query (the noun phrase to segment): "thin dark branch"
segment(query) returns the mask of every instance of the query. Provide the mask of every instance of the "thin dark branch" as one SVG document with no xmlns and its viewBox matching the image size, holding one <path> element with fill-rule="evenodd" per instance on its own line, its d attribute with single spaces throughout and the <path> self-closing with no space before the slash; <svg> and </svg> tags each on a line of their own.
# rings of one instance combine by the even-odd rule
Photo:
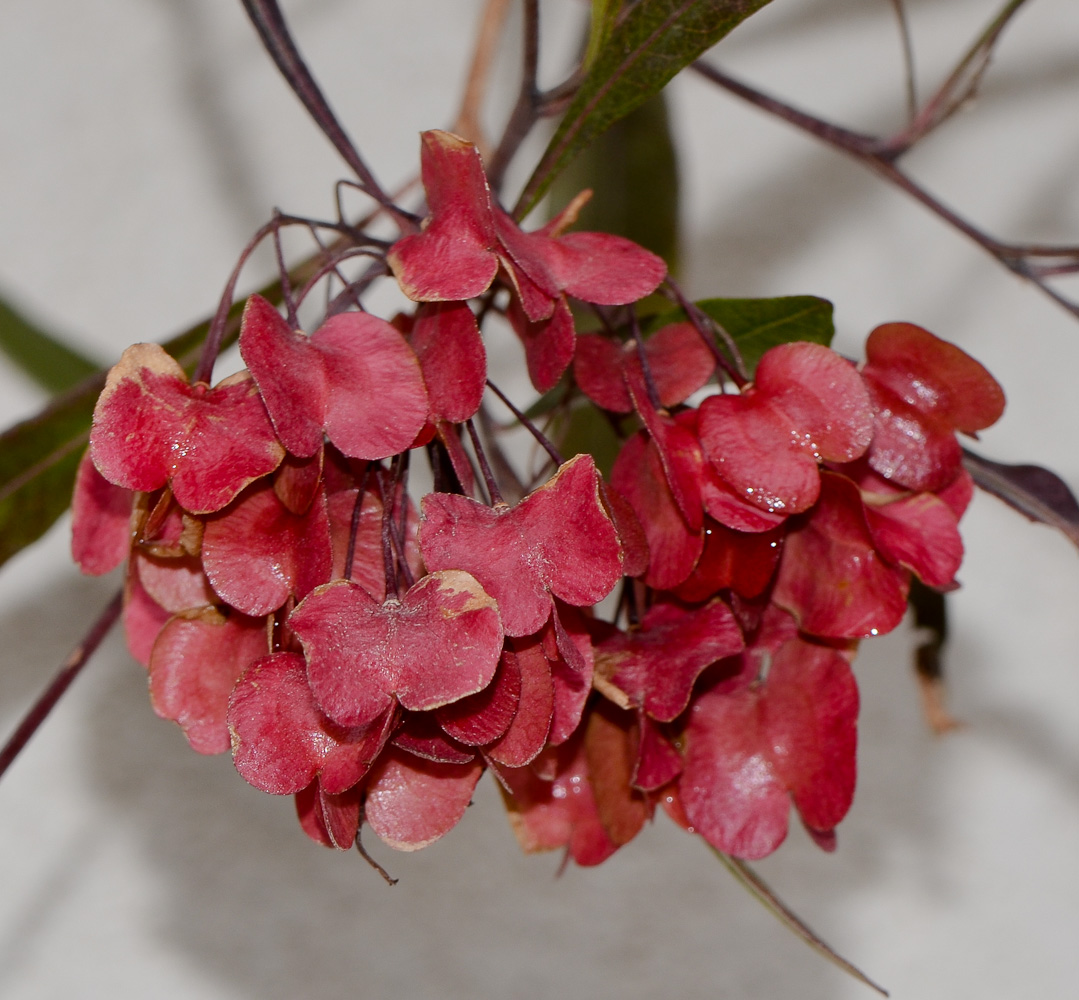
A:
<svg viewBox="0 0 1079 1000">
<path fill-rule="evenodd" d="M 918 104 L 913 45 L 909 21 L 905 4 L 905 0 L 890 0 L 897 18 L 903 57 L 906 95 L 908 115 L 910 122 L 914 120 L 918 112 Z"/>
<path fill-rule="evenodd" d="M 84 638 L 72 651 L 60 670 L 49 685 L 38 698 L 0 752 L 0 777 L 4 774 L 39 728 L 106 636 L 119 617 L 122 607 L 122 592 L 117 592 Z"/>
<path fill-rule="evenodd" d="M 415 229 L 412 219 L 397 209 L 381 187 L 336 117 L 296 46 L 280 8 L 276 0 L 240 0 L 264 46 L 288 84 L 316 123 L 359 179 L 365 192 L 390 212 L 405 233 Z"/>
<path fill-rule="evenodd" d="M 487 490 L 492 505 L 501 505 L 505 502 L 491 469 L 478 434 L 471 419 L 465 422 L 481 471 Z"/>
<path fill-rule="evenodd" d="M 507 167 L 524 139 L 535 123 L 539 115 L 540 97 L 537 84 L 537 77 L 539 54 L 539 11 L 538 0 L 524 0 L 524 46 L 522 70 L 522 80 L 518 98 L 500 142 L 486 167 L 489 182 L 494 192 L 500 190 Z"/>
<path fill-rule="evenodd" d="M 563 463 L 563 459 L 556 447 L 536 425 L 518 408 L 512 402 L 495 384 L 488 380 L 487 385 L 500 399 L 543 449 L 558 467 Z"/>
<path fill-rule="evenodd" d="M 705 63 L 697 62 L 692 67 L 700 74 L 723 88 L 854 158 L 911 196 L 944 221 L 974 242 L 1014 273 L 1028 281 L 1074 316 L 1079 318 L 1079 304 L 1053 289 L 1044 279 L 1054 272 L 1054 266 L 1042 267 L 1031 262 L 1024 246 L 1005 243 L 989 235 L 945 205 L 897 166 L 895 161 L 910 147 L 897 148 L 893 142 L 854 132 L 816 117 L 765 94 Z M 1079 247 L 1038 247 L 1037 256 L 1052 256 L 1069 260 L 1079 255 Z"/>
</svg>

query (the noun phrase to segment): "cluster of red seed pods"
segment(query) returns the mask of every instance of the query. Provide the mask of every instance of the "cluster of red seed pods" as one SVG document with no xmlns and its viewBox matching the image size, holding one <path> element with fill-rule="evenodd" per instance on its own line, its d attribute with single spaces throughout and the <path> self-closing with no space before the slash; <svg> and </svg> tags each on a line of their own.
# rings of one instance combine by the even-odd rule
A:
<svg viewBox="0 0 1079 1000">
<path fill-rule="evenodd" d="M 634 836 L 658 805 L 724 853 L 757 859 L 784 840 L 792 801 L 813 838 L 828 849 L 854 795 L 858 693 L 850 667 L 858 639 L 892 630 L 903 617 L 912 576 L 935 589 L 951 588 L 963 553 L 957 525 L 973 491 L 954 435 L 989 426 L 1004 408 L 998 383 L 963 351 L 908 323 L 877 327 L 859 367 L 818 343 L 790 342 L 767 351 L 747 381 L 693 315 L 642 337 L 633 306 L 664 281 L 663 261 L 619 236 L 570 232 L 572 208 L 537 232 L 524 232 L 493 200 L 476 148 L 447 132 L 423 135 L 422 170 L 429 212 L 423 229 L 394 243 L 385 260 L 416 311 L 392 324 L 363 311 L 335 311 L 310 335 L 294 329 L 265 298 L 248 300 L 238 342 L 246 370 L 214 386 L 193 383 L 161 348 L 134 345 L 109 374 L 75 492 L 74 552 L 85 572 L 104 573 L 128 559 L 124 620 L 132 653 L 148 667 L 153 704 L 202 753 L 231 751 L 239 773 L 265 792 L 295 795 L 302 828 L 329 847 L 351 847 L 363 822 L 394 848 L 417 849 L 442 836 L 460 820 L 484 769 L 498 780 L 517 835 L 528 850 L 564 847 L 579 864 L 597 864 Z M 588 454 L 561 461 L 515 505 L 504 503 L 472 423 L 487 388 L 486 353 L 477 315 L 503 312 L 522 341 L 529 376 L 540 393 L 562 383 L 617 426 L 623 443 L 606 479 Z M 415 503 L 407 487 L 413 451 L 431 456 L 436 488 Z M 606 329 L 578 336 L 570 301 L 597 306 Z M 618 590 L 608 621 L 596 605 Z"/>
</svg>

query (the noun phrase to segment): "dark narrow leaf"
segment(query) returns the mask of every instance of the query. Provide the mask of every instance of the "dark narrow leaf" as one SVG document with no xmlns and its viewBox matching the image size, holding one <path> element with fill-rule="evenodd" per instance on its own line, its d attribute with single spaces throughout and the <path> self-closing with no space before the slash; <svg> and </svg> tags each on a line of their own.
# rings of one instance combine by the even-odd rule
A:
<svg viewBox="0 0 1079 1000">
<path fill-rule="evenodd" d="M 559 209 L 584 189 L 592 189 L 593 196 L 580 213 L 576 229 L 614 233 L 632 240 L 664 258 L 672 274 L 677 274 L 679 196 L 678 163 L 670 128 L 665 94 L 654 96 L 616 123 L 577 157 L 557 179 L 552 190 L 551 204 Z"/>
<path fill-rule="evenodd" d="M 710 848 L 737 881 L 782 923 L 791 930 L 816 952 L 859 981 L 868 986 L 883 996 L 889 996 L 889 992 L 873 981 L 854 965 L 837 953 L 828 945 L 782 902 L 774 892 L 746 863 L 717 850 Z"/>
<path fill-rule="evenodd" d="M 980 488 L 996 496 L 1032 521 L 1044 523 L 1058 529 L 1079 547 L 1079 503 L 1066 483 L 1050 470 L 1034 465 L 1011 465 L 994 462 L 964 449 L 963 454 L 964 465 Z"/>
<path fill-rule="evenodd" d="M 915 650 L 915 668 L 921 691 L 923 710 L 927 723 L 934 733 L 939 735 L 957 728 L 961 725 L 948 709 L 944 681 L 944 664 L 943 653 L 947 635 L 947 610 L 945 594 L 927 586 L 915 576 L 911 581 L 908 603 L 914 615 L 914 623 L 917 628 L 925 630 L 926 638 Z"/>
<path fill-rule="evenodd" d="M 829 346 L 834 335 L 833 308 L 829 301 L 813 296 L 803 295 L 761 299 L 719 298 L 701 300 L 695 303 L 698 308 L 725 329 L 735 341 L 751 378 L 760 358 L 767 350 L 780 344 L 798 341 L 809 341 Z M 680 308 L 650 319 L 647 330 L 653 331 L 663 325 L 684 320 L 686 314 Z"/>
<path fill-rule="evenodd" d="M 0 297 L 0 348 L 17 367 L 50 393 L 63 392 L 98 370 L 100 366 L 67 346 L 56 336 L 47 332 L 29 320 Z"/>
<path fill-rule="evenodd" d="M 517 216 L 522 217 L 539 200 L 557 173 L 599 134 L 661 90 L 675 75 L 719 41 L 740 22 L 766 4 L 769 0 L 640 0 L 614 24 L 517 204 Z"/>
</svg>

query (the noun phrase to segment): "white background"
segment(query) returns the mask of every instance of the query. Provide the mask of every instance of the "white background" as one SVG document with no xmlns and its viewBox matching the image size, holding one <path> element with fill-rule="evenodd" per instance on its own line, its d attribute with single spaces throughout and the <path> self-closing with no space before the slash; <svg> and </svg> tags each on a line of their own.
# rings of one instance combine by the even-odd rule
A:
<svg viewBox="0 0 1079 1000">
<path fill-rule="evenodd" d="M 200 758 L 149 708 L 143 673 L 112 640 L 0 786 L 0 997 L 245 998 L 340 996 L 420 998 L 583 997 L 869 997 L 751 903 L 702 846 L 662 819 L 600 868 L 555 874 L 558 858 L 521 856 L 487 782 L 461 825 L 441 843 L 411 856 L 372 846 L 401 882 L 390 890 L 358 859 L 311 845 L 296 826 L 291 804 L 246 787 L 226 758 Z M 948 657 L 953 708 L 968 728 L 944 739 L 932 738 L 919 715 L 908 628 L 864 646 L 856 668 L 863 694 L 858 795 L 833 857 L 818 852 L 798 830 L 760 872 L 828 940 L 904 1000 L 1074 996 L 1079 967 L 1079 558 L 1064 539 L 979 496 L 963 525 L 968 546 Z M 0 21 L 0 286 L 27 310 L 109 362 L 130 342 L 167 337 L 210 312 L 239 250 L 274 207 L 327 217 L 341 165 L 274 73 L 236 3 L 208 0 L 2 0 Z M 992 458 L 1044 463 L 1079 485 L 1078 323 L 917 206 L 855 165 L 692 77 L 671 89 L 683 159 L 687 281 L 694 295 L 821 294 L 835 301 L 840 348 L 853 355 L 876 322 L 914 320 L 974 352 L 1005 385 L 1009 412 L 981 443 Z M 949 203 L 1002 237 L 1079 242 L 1079 6 L 1072 0 L 1032 0 L 1007 34 L 979 102 L 909 158 L 911 170 Z M 291 0 L 284 7 L 334 106 L 388 187 L 415 172 L 418 131 L 451 124 L 479 7 L 477 0 Z M 772 91 L 856 127 L 886 131 L 902 121 L 900 53 L 888 0 L 776 0 L 712 55 L 716 61 Z M 119 583 L 81 579 L 66 561 L 66 523 L 0 574 L 0 724 L 8 731 Z M 996 8 L 987 0 L 911 0 L 921 81 L 926 91 Z M 34 412 L 43 398 L 30 384 L 4 372 L 0 408 L 6 423 Z M 552 35 L 572 40 L 577 0 L 543 0 Z M 507 57 L 492 120 L 511 101 L 513 58 Z"/>
</svg>

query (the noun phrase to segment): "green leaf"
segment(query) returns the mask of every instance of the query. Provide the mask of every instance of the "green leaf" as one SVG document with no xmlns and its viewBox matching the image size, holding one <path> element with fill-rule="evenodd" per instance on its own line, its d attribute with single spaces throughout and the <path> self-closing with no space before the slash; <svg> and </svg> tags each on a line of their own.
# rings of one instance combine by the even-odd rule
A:
<svg viewBox="0 0 1079 1000">
<path fill-rule="evenodd" d="M 744 360 L 748 372 L 752 375 L 761 356 L 769 349 L 780 344 L 796 341 L 810 341 L 829 346 L 834 335 L 833 306 L 828 300 L 813 296 L 789 296 L 766 299 L 719 298 L 702 300 L 696 304 L 703 312 L 722 326 L 734 339 Z"/>
<path fill-rule="evenodd" d="M 738 348 L 751 378 L 763 353 L 776 345 L 797 341 L 809 341 L 829 346 L 834 335 L 833 306 L 828 300 L 814 296 L 802 295 L 762 299 L 748 298 L 716 298 L 697 301 L 695 305 L 729 334 Z M 664 325 L 685 320 L 687 314 L 679 308 L 653 317 L 647 322 L 646 331 L 652 332 Z"/>
<path fill-rule="evenodd" d="M 584 189 L 592 189 L 593 196 L 581 211 L 576 228 L 616 234 L 632 240 L 664 258 L 672 275 L 677 273 L 678 251 L 679 185 L 677 157 L 670 129 L 666 96 L 662 93 L 653 96 L 615 124 L 578 156 L 556 180 L 552 189 L 551 204 L 561 207 Z"/>
<path fill-rule="evenodd" d="M 562 455 L 567 459 L 577 454 L 588 454 L 592 456 L 597 468 L 604 477 L 609 478 L 614 462 L 622 448 L 622 442 L 610 420 L 599 410 L 587 401 L 580 400 L 566 412 L 557 416 L 548 430 L 549 435 L 555 440 Z"/>
<path fill-rule="evenodd" d="M 99 370 L 100 364 L 88 359 L 66 345 L 57 337 L 33 323 L 0 296 L 0 347 L 14 364 L 43 388 L 52 393 L 62 392 Z"/>
<path fill-rule="evenodd" d="M 536 204 L 558 172 L 607 128 L 661 90 L 675 75 L 719 41 L 739 23 L 770 0 L 640 0 L 613 24 L 545 153 L 520 197 L 515 215 L 520 219 Z M 601 11 L 603 30 L 609 25 L 609 11 Z"/>
<path fill-rule="evenodd" d="M 624 5 L 624 0 L 592 0 L 592 14 L 589 38 L 583 65 L 586 69 L 591 66 L 602 50 L 615 25 Z"/>
</svg>

